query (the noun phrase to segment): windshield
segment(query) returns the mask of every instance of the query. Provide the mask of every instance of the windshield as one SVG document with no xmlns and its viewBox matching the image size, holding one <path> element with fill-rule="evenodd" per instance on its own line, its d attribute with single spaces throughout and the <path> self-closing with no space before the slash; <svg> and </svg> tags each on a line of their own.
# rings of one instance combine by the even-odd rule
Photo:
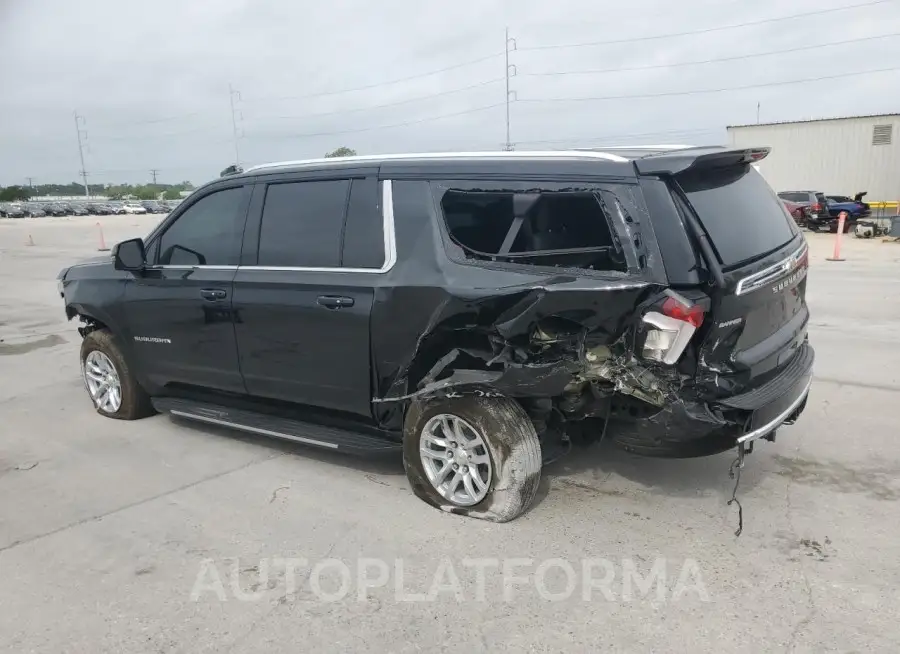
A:
<svg viewBox="0 0 900 654">
<path fill-rule="evenodd" d="M 783 205 L 760 174 L 750 166 L 734 166 L 720 169 L 703 169 L 680 176 L 678 181 L 698 216 L 720 258 L 723 265 L 732 266 L 759 257 L 776 249 L 788 242 L 797 234 L 796 225 L 785 210 Z"/>
</svg>

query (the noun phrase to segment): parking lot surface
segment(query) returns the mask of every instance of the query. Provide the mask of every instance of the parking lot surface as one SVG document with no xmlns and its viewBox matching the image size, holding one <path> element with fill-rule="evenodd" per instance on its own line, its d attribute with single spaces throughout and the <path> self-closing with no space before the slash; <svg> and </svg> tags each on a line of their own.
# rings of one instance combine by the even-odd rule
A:
<svg viewBox="0 0 900 654">
<path fill-rule="evenodd" d="M 900 651 L 897 607 L 900 602 L 900 344 L 900 244 L 844 238 L 844 262 L 827 262 L 834 236 L 812 234 L 808 299 L 812 312 L 810 338 L 817 352 L 816 377 L 807 409 L 796 425 L 780 429 L 776 443 L 760 443 L 746 462 L 736 494 L 743 508 L 743 534 L 735 536 L 738 516 L 728 472 L 734 452 L 692 461 L 636 458 L 606 444 L 574 453 L 545 469 L 539 498 L 528 514 L 502 526 L 437 512 L 409 492 L 400 461 L 349 458 L 157 416 L 129 424 L 96 415 L 79 378 L 77 325 L 66 322 L 54 279 L 61 267 L 97 253 L 101 225 L 106 243 L 146 234 L 161 216 L 0 220 L 0 650 L 37 652 L 560 651 L 811 652 Z"/>
</svg>

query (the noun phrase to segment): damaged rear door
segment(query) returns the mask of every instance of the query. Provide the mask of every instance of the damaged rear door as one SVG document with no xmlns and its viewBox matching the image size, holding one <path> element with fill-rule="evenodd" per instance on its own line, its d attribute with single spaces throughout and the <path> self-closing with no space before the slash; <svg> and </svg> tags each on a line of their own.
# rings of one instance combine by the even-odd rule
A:
<svg viewBox="0 0 900 654">
<path fill-rule="evenodd" d="M 452 297 L 441 316 L 433 316 L 416 365 L 423 374 L 415 377 L 411 395 L 419 395 L 454 386 L 483 385 L 515 398 L 566 398 L 564 406 L 573 413 L 585 415 L 598 397 L 591 389 L 602 384 L 608 397 L 617 381 L 602 376 L 612 370 L 605 362 L 616 354 L 630 361 L 632 353 L 626 334 L 636 321 L 638 307 L 666 284 L 651 229 L 643 222 L 647 217 L 636 178 L 610 181 L 575 176 L 564 179 L 432 179 L 431 188 L 449 262 L 444 275 L 453 283 L 445 289 Z"/>
</svg>

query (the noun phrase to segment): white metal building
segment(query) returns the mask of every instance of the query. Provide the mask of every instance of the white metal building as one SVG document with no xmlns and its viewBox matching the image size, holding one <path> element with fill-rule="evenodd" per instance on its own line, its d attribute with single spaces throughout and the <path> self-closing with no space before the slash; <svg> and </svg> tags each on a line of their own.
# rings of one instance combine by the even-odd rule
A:
<svg viewBox="0 0 900 654">
<path fill-rule="evenodd" d="M 828 194 L 853 196 L 856 192 L 867 191 L 866 201 L 896 201 L 900 196 L 900 114 L 875 115 L 792 122 L 727 126 L 728 144 L 736 146 L 767 146 L 773 148 L 768 157 L 760 162 L 759 170 L 776 191 L 803 190 L 821 191 Z"/>
</svg>

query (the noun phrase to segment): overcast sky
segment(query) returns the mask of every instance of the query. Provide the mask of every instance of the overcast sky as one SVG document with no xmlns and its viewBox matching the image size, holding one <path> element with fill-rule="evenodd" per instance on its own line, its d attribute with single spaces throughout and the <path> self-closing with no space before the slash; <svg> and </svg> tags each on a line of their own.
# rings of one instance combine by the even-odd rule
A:
<svg viewBox="0 0 900 654">
<path fill-rule="evenodd" d="M 207 181 L 235 159 L 228 85 L 235 89 L 241 163 L 316 157 L 342 145 L 369 153 L 501 148 L 505 140 L 504 28 L 515 38 L 511 139 L 518 149 L 646 143 L 724 143 L 726 125 L 755 122 L 758 102 L 762 122 L 900 111 L 900 1 L 832 0 L 681 0 L 555 0 L 327 0 L 0 0 L 0 185 L 73 181 L 80 171 L 74 113 L 84 116 L 85 162 L 92 182 L 147 182 L 154 167 L 162 182 Z M 846 74 L 861 74 L 813 82 L 686 95 L 678 92 L 740 87 Z M 852 5 L 867 6 L 731 29 L 718 28 Z M 827 47 L 738 59 L 742 56 L 818 45 Z M 700 30 L 713 30 L 689 35 L 646 38 Z M 864 74 L 860 72 L 893 67 L 899 70 Z M 731 61 L 672 66 L 725 58 Z"/>
</svg>

